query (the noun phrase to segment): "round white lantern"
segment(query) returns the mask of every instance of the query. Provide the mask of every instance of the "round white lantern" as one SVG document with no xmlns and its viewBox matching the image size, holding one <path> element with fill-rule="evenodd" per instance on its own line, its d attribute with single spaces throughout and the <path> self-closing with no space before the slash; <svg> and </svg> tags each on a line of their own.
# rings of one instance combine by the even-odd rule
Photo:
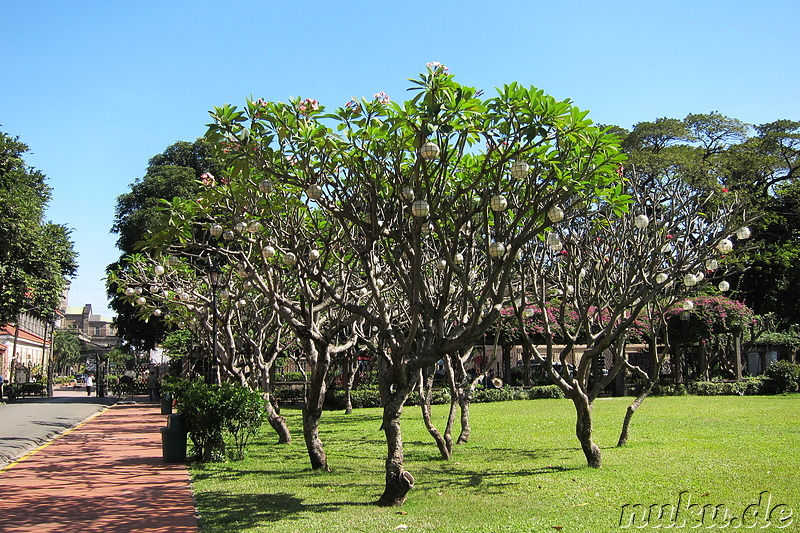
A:
<svg viewBox="0 0 800 533">
<path fill-rule="evenodd" d="M 130 287 L 129 287 L 125 289 L 125 294 L 128 296 L 132 296 L 136 293 L 135 292 L 134 288 Z"/>
<path fill-rule="evenodd" d="M 368 293 L 369 295 L 369 291 L 366 287 L 359 289 L 359 294 L 362 296 L 366 296 Z"/>
<path fill-rule="evenodd" d="M 221 289 L 218 294 L 221 299 L 225 300 L 229 298 L 230 294 L 228 290 L 226 289 Z"/>
<path fill-rule="evenodd" d="M 428 216 L 430 208 L 428 203 L 424 200 L 415 200 L 412 206 L 412 215 L 416 217 L 421 218 Z"/>
<path fill-rule="evenodd" d="M 245 232 L 248 226 L 247 222 L 241 221 L 240 222 L 236 224 L 235 228 L 237 232 L 241 233 Z"/>
<path fill-rule="evenodd" d="M 552 247 L 557 245 L 560 249 L 561 245 L 560 237 L 557 233 L 551 232 L 547 234 L 546 241 L 547 245 Z"/>
<path fill-rule="evenodd" d="M 718 288 L 721 292 L 725 292 L 729 290 L 730 288 L 730 283 L 727 281 L 723 280 L 718 284 Z"/>
<path fill-rule="evenodd" d="M 510 171 L 512 176 L 516 179 L 523 179 L 527 177 L 529 173 L 530 168 L 528 163 L 521 161 L 514 161 L 511 166 Z"/>
<path fill-rule="evenodd" d="M 719 266 L 718 261 L 715 259 L 709 259 L 705 262 L 705 266 L 708 271 L 712 271 L 716 270 Z"/>
<path fill-rule="evenodd" d="M 559 222 L 564 219 L 564 212 L 562 208 L 558 206 L 554 206 L 548 211 L 547 215 L 551 222 Z"/>
<path fill-rule="evenodd" d="M 231 230 L 225 230 L 223 234 L 223 239 L 227 241 L 228 241 L 232 240 L 235 236 L 234 232 Z"/>
<path fill-rule="evenodd" d="M 522 313 L 524 317 L 528 318 L 534 315 L 534 310 L 530 307 L 526 307 L 523 311 Z"/>
<path fill-rule="evenodd" d="M 649 218 L 643 214 L 639 214 L 634 217 L 634 224 L 636 228 L 642 229 L 646 228 L 649 224 Z"/>
<path fill-rule="evenodd" d="M 286 265 L 291 267 L 295 265 L 297 261 L 296 255 L 292 252 L 288 252 L 284 255 L 283 259 L 283 263 Z"/>
<path fill-rule="evenodd" d="M 409 201 L 413 199 L 415 194 L 413 188 L 406 186 L 408 187 L 404 187 L 401 191 L 401 195 L 405 200 Z"/>
<path fill-rule="evenodd" d="M 716 246 L 716 249 L 721 253 L 727 253 L 733 250 L 733 242 L 726 238 L 721 240 Z"/>
<path fill-rule="evenodd" d="M 662 253 L 667 254 L 671 253 L 674 249 L 673 245 L 669 242 L 667 242 L 662 246 L 661 251 Z"/>
<path fill-rule="evenodd" d="M 263 226 L 262 225 L 259 221 L 255 220 L 250 223 L 248 227 L 248 231 L 251 233 L 259 233 L 261 230 Z"/>
<path fill-rule="evenodd" d="M 210 228 L 210 233 L 213 237 L 217 238 L 221 236 L 223 232 L 223 228 L 221 225 L 217 224 L 213 224 Z"/>
<path fill-rule="evenodd" d="M 751 230 L 747 227 L 741 227 L 736 231 L 736 235 L 738 239 L 743 240 L 750 238 L 751 234 Z"/>
<path fill-rule="evenodd" d="M 668 279 L 668 275 L 667 274 L 662 272 L 663 273 L 658 273 L 655 278 L 656 283 L 659 284 L 665 283 Z"/>
<path fill-rule="evenodd" d="M 688 311 L 692 311 L 690 310 L 694 309 L 695 305 L 692 300 L 685 300 L 682 304 L 682 306 L 683 310 Z"/>
<path fill-rule="evenodd" d="M 699 272 L 695 274 L 696 279 L 698 283 L 704 280 L 705 276 L 706 275 L 702 272 Z"/>
<path fill-rule="evenodd" d="M 321 187 L 317 184 L 312 184 L 307 188 L 306 193 L 308 197 L 312 200 L 319 200 L 322 196 L 323 191 Z"/>
<path fill-rule="evenodd" d="M 459 253 L 456 253 L 453 258 L 453 260 L 456 265 L 460 265 L 464 263 L 464 258 L 463 254 Z"/>
<path fill-rule="evenodd" d="M 683 282 L 685 286 L 689 287 L 693 286 L 697 284 L 697 278 L 694 274 L 690 273 L 688 273 L 683 277 Z"/>
<path fill-rule="evenodd" d="M 154 267 L 154 271 L 155 275 L 159 276 L 164 274 L 165 272 L 165 270 L 163 266 L 161 265 L 157 265 Z"/>
<path fill-rule="evenodd" d="M 268 179 L 264 179 L 258 184 L 259 191 L 265 194 L 268 194 L 274 191 L 274 187 L 273 183 L 269 180 Z"/>
<path fill-rule="evenodd" d="M 262 255 L 266 261 L 266 259 L 268 259 L 272 258 L 275 254 L 275 249 L 271 246 L 267 246 L 262 249 Z"/>
<path fill-rule="evenodd" d="M 501 242 L 495 242 L 490 243 L 489 250 L 489 254 L 493 257 L 498 258 L 504 255 L 506 250 L 505 245 Z"/>
<path fill-rule="evenodd" d="M 142 296 L 141 296 L 136 299 L 136 303 L 140 305 L 144 305 L 146 303 L 146 299 Z"/>
<path fill-rule="evenodd" d="M 320 252 L 315 249 L 313 249 L 309 252 L 308 257 L 310 261 L 314 261 L 318 260 L 320 256 Z"/>
<path fill-rule="evenodd" d="M 420 146 L 418 152 L 421 157 L 426 160 L 432 160 L 437 159 L 440 153 L 440 147 L 435 143 L 431 142 L 427 142 Z"/>
<path fill-rule="evenodd" d="M 154 309 L 152 314 L 157 317 L 161 316 L 162 312 L 161 309 L 157 309 L 159 308 L 155 309 Z"/>
<path fill-rule="evenodd" d="M 136 287 L 134 290 L 134 291 L 136 295 L 140 295 L 144 292 L 143 291 L 142 287 Z"/>
<path fill-rule="evenodd" d="M 169 256 L 168 259 L 168 265 L 173 267 L 178 265 L 180 262 L 179 258 L 175 256 Z"/>
<path fill-rule="evenodd" d="M 375 280 L 375 284 L 378 289 L 382 289 L 384 287 L 385 283 L 382 279 L 379 278 Z"/>
<path fill-rule="evenodd" d="M 436 267 L 438 270 L 443 271 L 447 268 L 447 264 L 446 260 L 442 259 L 437 262 Z"/>
<path fill-rule="evenodd" d="M 507 201 L 505 197 L 501 195 L 494 195 L 491 199 L 490 204 L 492 211 L 499 212 L 505 210 L 507 207 Z"/>
</svg>

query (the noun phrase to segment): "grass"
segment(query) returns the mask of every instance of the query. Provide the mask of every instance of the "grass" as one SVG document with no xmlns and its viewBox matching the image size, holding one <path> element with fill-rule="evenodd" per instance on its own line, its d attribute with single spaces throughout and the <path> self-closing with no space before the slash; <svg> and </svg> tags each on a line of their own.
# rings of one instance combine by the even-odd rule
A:
<svg viewBox="0 0 800 533">
<path fill-rule="evenodd" d="M 354 414 L 324 413 L 321 429 L 332 472 L 327 474 L 311 472 L 302 438 L 299 411 L 285 411 L 295 442 L 280 446 L 267 425 L 242 461 L 219 464 L 194 464 L 190 470 L 204 533 L 229 532 L 377 532 L 386 531 L 507 532 L 592 532 L 619 531 L 623 504 L 664 505 L 676 503 L 681 492 L 692 498 L 692 503 L 724 505 L 738 516 L 765 491 L 795 514 L 785 531 L 800 530 L 800 453 L 800 394 L 769 397 L 668 397 L 648 399 L 633 419 L 631 438 L 626 448 L 614 448 L 629 398 L 600 399 L 595 403 L 595 437 L 603 452 L 603 469 L 588 469 L 574 434 L 574 410 L 569 400 L 541 400 L 478 404 L 471 407 L 473 431 L 470 443 L 458 446 L 451 461 L 442 461 L 422 422 L 418 407 L 407 407 L 403 419 L 406 467 L 418 480 L 402 509 L 372 506 L 382 492 L 385 448 L 378 409 L 357 410 Z M 440 406 L 434 412 L 441 424 L 444 411 Z"/>
</svg>

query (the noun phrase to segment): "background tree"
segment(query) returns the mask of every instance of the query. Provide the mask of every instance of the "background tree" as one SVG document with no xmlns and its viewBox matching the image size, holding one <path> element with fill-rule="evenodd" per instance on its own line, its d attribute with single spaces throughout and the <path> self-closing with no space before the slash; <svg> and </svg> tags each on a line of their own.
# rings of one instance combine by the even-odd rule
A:
<svg viewBox="0 0 800 533">
<path fill-rule="evenodd" d="M 117 246 L 121 252 L 120 260 L 108 266 L 108 271 L 125 267 L 124 256 L 137 252 L 139 243 L 143 242 L 151 230 L 159 224 L 164 215 L 160 208 L 162 201 L 178 198 L 190 198 L 202 190 L 202 174 L 219 172 L 218 165 L 201 139 L 192 143 L 181 141 L 170 146 L 162 153 L 151 158 L 144 178 L 135 180 L 130 186 L 131 190 L 117 198 L 115 218 L 111 231 L 118 234 Z M 107 290 L 110 300 L 110 306 L 116 313 L 115 323 L 119 337 L 139 350 L 150 350 L 164 338 L 167 330 L 163 321 L 155 316 L 146 324 L 138 319 L 135 311 L 120 296 L 119 287 L 109 284 Z"/>
<path fill-rule="evenodd" d="M 82 362 L 81 351 L 81 343 L 76 331 L 65 329 L 60 329 L 55 331 L 53 339 L 53 363 L 55 371 L 60 374 L 65 374 L 70 372 Z"/>
<path fill-rule="evenodd" d="M 44 221 L 44 213 L 51 196 L 51 189 L 45 182 L 44 174 L 26 165 L 22 156 L 29 150 L 26 145 L 5 133 L 0 132 L 0 323 L 4 324 L 15 320 L 22 310 L 33 308 L 42 316 L 48 316 L 58 307 L 67 278 L 73 276 L 77 268 L 76 255 L 69 237 L 71 232 L 65 226 Z"/>
</svg>

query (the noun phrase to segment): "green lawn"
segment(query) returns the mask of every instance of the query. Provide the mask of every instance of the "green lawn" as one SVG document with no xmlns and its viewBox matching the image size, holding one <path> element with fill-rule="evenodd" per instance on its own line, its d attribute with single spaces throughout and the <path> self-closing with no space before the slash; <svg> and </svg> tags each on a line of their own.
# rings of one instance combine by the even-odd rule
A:
<svg viewBox="0 0 800 533">
<path fill-rule="evenodd" d="M 615 446 L 628 398 L 600 399 L 595 404 L 595 438 L 603 450 L 603 469 L 588 469 L 574 435 L 574 410 L 569 400 L 537 400 L 472 405 L 472 442 L 457 447 L 451 462 L 441 461 L 432 440 L 425 430 L 417 407 L 407 407 L 403 421 L 406 467 L 418 480 L 403 508 L 380 508 L 372 505 L 382 491 L 385 448 L 378 409 L 362 409 L 349 416 L 337 412 L 324 414 L 320 429 L 333 472 L 326 474 L 311 472 L 301 434 L 299 411 L 285 411 L 295 440 L 292 444 L 279 446 L 267 425 L 243 461 L 220 464 L 194 464 L 191 473 L 204 532 L 349 532 L 353 531 L 532 532 L 588 532 L 621 531 L 620 518 L 629 522 L 632 514 L 621 507 L 626 504 L 663 505 L 687 503 L 700 505 L 680 508 L 678 519 L 688 516 L 684 530 L 723 524 L 726 518 L 687 514 L 703 505 L 725 506 L 738 520 L 749 505 L 770 497 L 769 508 L 784 504 L 773 512 L 771 530 L 791 522 L 783 531 L 800 531 L 800 394 L 774 397 L 670 397 L 649 398 L 634 417 L 629 445 L 618 450 Z M 652 516 L 648 527 L 670 525 L 666 514 L 661 522 Z M 789 512 L 794 516 L 782 523 L 777 519 Z M 752 518 L 757 530 L 767 522 Z M 433 412 L 440 417 L 445 413 L 440 406 Z M 646 524 L 635 517 L 633 526 Z"/>
</svg>

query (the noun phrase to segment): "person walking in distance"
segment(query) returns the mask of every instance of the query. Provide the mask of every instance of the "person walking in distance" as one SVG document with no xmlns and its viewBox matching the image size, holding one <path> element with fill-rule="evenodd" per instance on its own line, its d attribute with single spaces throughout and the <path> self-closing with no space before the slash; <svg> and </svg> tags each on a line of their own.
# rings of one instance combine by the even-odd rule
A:
<svg viewBox="0 0 800 533">
<path fill-rule="evenodd" d="M 92 390 L 94 386 L 94 377 L 92 373 L 89 373 L 86 379 L 86 386 L 87 396 L 91 396 Z"/>
</svg>

